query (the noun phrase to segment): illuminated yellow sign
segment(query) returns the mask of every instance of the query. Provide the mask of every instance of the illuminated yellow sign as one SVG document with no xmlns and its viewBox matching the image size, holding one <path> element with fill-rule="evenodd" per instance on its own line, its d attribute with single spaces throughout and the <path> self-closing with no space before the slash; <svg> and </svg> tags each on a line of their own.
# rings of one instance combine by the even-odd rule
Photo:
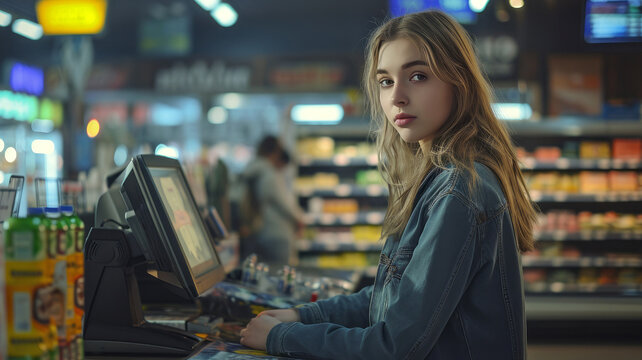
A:
<svg viewBox="0 0 642 360">
<path fill-rule="evenodd" d="M 36 10 L 39 24 L 42 26 L 44 34 L 49 35 L 84 34 L 95 34 L 100 32 L 104 27 L 107 3 L 107 0 L 40 0 L 36 6 Z"/>
</svg>

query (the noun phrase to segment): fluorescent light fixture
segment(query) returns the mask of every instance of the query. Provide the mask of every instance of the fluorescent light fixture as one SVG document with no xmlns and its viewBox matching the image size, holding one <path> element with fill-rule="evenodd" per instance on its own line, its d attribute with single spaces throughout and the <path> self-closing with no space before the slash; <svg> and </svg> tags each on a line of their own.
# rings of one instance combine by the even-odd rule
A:
<svg viewBox="0 0 642 360">
<path fill-rule="evenodd" d="M 31 145 L 31 149 L 34 153 L 39 154 L 53 154 L 55 151 L 55 144 L 50 140 L 37 139 L 32 141 Z"/>
<path fill-rule="evenodd" d="M 176 159 L 178 159 L 179 155 L 179 153 L 177 149 L 173 147 L 165 145 L 166 144 L 160 144 L 156 147 L 155 152 L 155 154 L 158 155 Z"/>
<path fill-rule="evenodd" d="M 45 133 L 49 133 L 53 131 L 54 127 L 53 121 L 52 121 L 48 119 L 35 119 L 31 124 L 32 131 L 36 132 Z"/>
<path fill-rule="evenodd" d="M 530 105 L 525 103 L 495 103 L 491 105 L 494 112 L 498 119 L 503 120 L 524 120 L 529 119 L 532 115 L 532 109 Z"/>
<path fill-rule="evenodd" d="M 237 109 L 241 107 L 243 102 L 243 98 L 240 94 L 236 93 L 226 93 L 228 94 L 221 95 L 220 100 L 221 105 L 227 109 Z"/>
<path fill-rule="evenodd" d="M 17 154 L 16 149 L 12 147 L 8 147 L 5 151 L 5 160 L 10 163 L 12 163 L 16 160 L 17 156 Z"/>
<path fill-rule="evenodd" d="M 211 15 L 221 26 L 225 27 L 229 27 L 235 24 L 238 18 L 238 14 L 237 13 L 232 6 L 226 3 L 221 3 L 212 10 Z"/>
<path fill-rule="evenodd" d="M 487 5 L 489 1 L 490 0 L 470 0 L 468 1 L 469 5 L 469 8 L 473 11 L 477 13 L 479 13 L 483 12 Z"/>
<path fill-rule="evenodd" d="M 4 150 L 4 146 L 5 146 L 4 140 L 0 138 L 0 152 Z"/>
<path fill-rule="evenodd" d="M 8 13 L 1 10 L 0 11 L 0 26 L 4 27 L 8 26 L 11 22 L 12 18 L 11 14 Z"/>
<path fill-rule="evenodd" d="M 228 110 L 225 108 L 221 106 L 214 106 L 208 111 L 207 116 L 208 121 L 213 124 L 222 124 L 226 122 L 228 118 Z"/>
<path fill-rule="evenodd" d="M 18 19 L 13 22 L 12 27 L 13 32 L 17 34 L 21 35 L 32 40 L 37 40 L 41 38 L 43 34 L 43 30 L 40 25 L 31 21 L 24 19 Z"/>
<path fill-rule="evenodd" d="M 127 148 L 125 145 L 121 144 L 115 149 L 114 154 L 114 162 L 116 166 L 119 166 L 124 165 L 127 159 L 128 151 L 127 153 Z"/>
<path fill-rule="evenodd" d="M 332 124 L 338 123 L 343 119 L 344 113 L 343 107 L 338 104 L 325 104 L 321 105 L 294 105 L 291 111 L 291 117 L 293 121 L 301 123 Z"/>
<path fill-rule="evenodd" d="M 194 0 L 195 2 L 205 10 L 208 11 L 212 11 L 220 2 L 220 0 Z"/>
</svg>

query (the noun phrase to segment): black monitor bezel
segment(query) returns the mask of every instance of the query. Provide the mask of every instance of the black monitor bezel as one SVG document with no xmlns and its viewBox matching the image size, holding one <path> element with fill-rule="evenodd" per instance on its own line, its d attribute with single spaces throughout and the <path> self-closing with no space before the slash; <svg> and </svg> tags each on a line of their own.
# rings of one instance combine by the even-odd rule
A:
<svg viewBox="0 0 642 360">
<path fill-rule="evenodd" d="M 198 275 L 194 274 L 186 259 L 177 235 L 171 223 L 170 217 L 155 184 L 150 168 L 163 168 L 176 170 L 192 205 L 196 214 L 200 214 L 188 181 L 178 160 L 166 157 L 154 155 L 137 155 L 132 160 L 125 171 L 125 176 L 120 189 L 129 210 L 134 210 L 145 233 L 146 240 L 152 252 L 158 271 L 172 271 L 176 278 L 192 297 L 196 297 L 202 295 L 225 277 L 224 267 L 215 248 L 212 234 L 203 222 L 201 225 L 208 236 L 208 243 L 215 257 L 213 269 Z M 136 202 L 140 202 L 137 207 Z"/>
</svg>

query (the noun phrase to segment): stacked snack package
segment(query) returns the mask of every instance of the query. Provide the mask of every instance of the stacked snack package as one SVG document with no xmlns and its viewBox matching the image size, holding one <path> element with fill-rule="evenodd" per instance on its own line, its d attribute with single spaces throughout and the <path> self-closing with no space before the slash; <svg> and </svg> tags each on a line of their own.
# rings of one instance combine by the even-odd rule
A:
<svg viewBox="0 0 642 360">
<path fill-rule="evenodd" d="M 50 310 L 54 304 L 50 290 L 51 279 L 47 270 L 46 243 L 46 228 L 37 209 L 31 207 L 26 218 L 13 217 L 4 222 L 4 251 L 5 255 L 4 268 L 6 283 L 4 292 L 7 312 L 7 337 L 8 359 L 12 360 L 25 359 L 51 359 L 57 355 L 55 344 L 51 340 L 52 334 Z"/>
</svg>

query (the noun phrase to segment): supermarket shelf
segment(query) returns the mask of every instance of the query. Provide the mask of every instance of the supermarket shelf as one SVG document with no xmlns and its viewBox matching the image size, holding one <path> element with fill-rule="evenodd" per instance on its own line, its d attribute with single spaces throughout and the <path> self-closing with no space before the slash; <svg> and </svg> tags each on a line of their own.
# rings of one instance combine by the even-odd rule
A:
<svg viewBox="0 0 642 360">
<path fill-rule="evenodd" d="M 583 194 L 579 193 L 555 192 L 544 192 L 535 190 L 531 190 L 530 193 L 532 200 L 536 202 L 635 202 L 642 201 L 642 191 L 628 192 L 614 192 L 592 193 Z"/>
<path fill-rule="evenodd" d="M 376 153 L 368 156 L 362 156 L 352 157 L 344 155 L 336 155 L 329 158 L 315 158 L 302 156 L 298 160 L 298 165 L 301 167 L 333 167 L 362 166 L 362 167 L 377 166 L 378 162 Z"/>
<path fill-rule="evenodd" d="M 521 159 L 521 170 L 642 170 L 642 160 L 600 159 L 574 159 L 562 158 L 552 161 L 539 161 L 533 158 Z"/>
<path fill-rule="evenodd" d="M 370 212 L 365 212 L 342 214 L 305 214 L 306 224 L 310 226 L 329 225 L 335 226 L 346 225 L 355 225 L 362 224 L 381 225 L 383 221 L 385 213 L 384 211 L 368 211 Z"/>
<path fill-rule="evenodd" d="M 642 285 L 638 284 L 624 285 L 617 285 L 613 284 L 607 285 L 601 285 L 593 283 L 589 284 L 566 284 L 557 282 L 555 283 L 535 283 L 525 284 L 525 290 L 527 295 L 558 294 L 564 294 L 568 295 L 572 294 L 585 295 L 617 295 L 638 296 L 642 295 Z"/>
<path fill-rule="evenodd" d="M 342 184 L 330 189 L 316 189 L 312 188 L 298 189 L 297 192 L 299 196 L 304 197 L 388 197 L 388 190 L 386 186 L 378 185 L 368 185 L 364 186 L 344 184 Z"/>
<path fill-rule="evenodd" d="M 371 242 L 361 241 L 347 242 L 304 240 L 299 240 L 297 245 L 299 252 L 350 252 L 381 251 L 382 245 L 378 242 Z"/>
<path fill-rule="evenodd" d="M 602 297 L 594 295 L 580 296 L 542 296 L 530 294 L 526 296 L 526 305 L 525 303 L 526 316 L 528 320 L 638 320 L 642 320 L 642 302 L 639 297 L 624 297 L 606 296 Z"/>
<path fill-rule="evenodd" d="M 558 230 L 556 231 L 550 231 L 535 233 L 534 236 L 537 241 L 599 241 L 622 240 L 642 240 L 642 232 L 620 231 L 593 230 L 574 232 L 569 232 L 562 230 Z"/>
<path fill-rule="evenodd" d="M 617 121 L 593 120 L 583 117 L 559 117 L 538 121 L 504 121 L 511 135 L 518 136 L 544 136 L 555 137 L 564 136 L 575 137 L 586 136 L 615 137 L 620 136 L 625 137 L 638 136 L 642 136 L 642 124 L 639 120 L 623 121 Z"/>
<path fill-rule="evenodd" d="M 580 257 L 576 258 L 560 257 L 542 257 L 530 255 L 524 255 L 522 258 L 522 264 L 524 268 L 535 267 L 541 268 L 582 267 L 603 267 L 626 268 L 635 268 L 642 267 L 642 258 L 617 258 L 595 257 Z"/>
</svg>

